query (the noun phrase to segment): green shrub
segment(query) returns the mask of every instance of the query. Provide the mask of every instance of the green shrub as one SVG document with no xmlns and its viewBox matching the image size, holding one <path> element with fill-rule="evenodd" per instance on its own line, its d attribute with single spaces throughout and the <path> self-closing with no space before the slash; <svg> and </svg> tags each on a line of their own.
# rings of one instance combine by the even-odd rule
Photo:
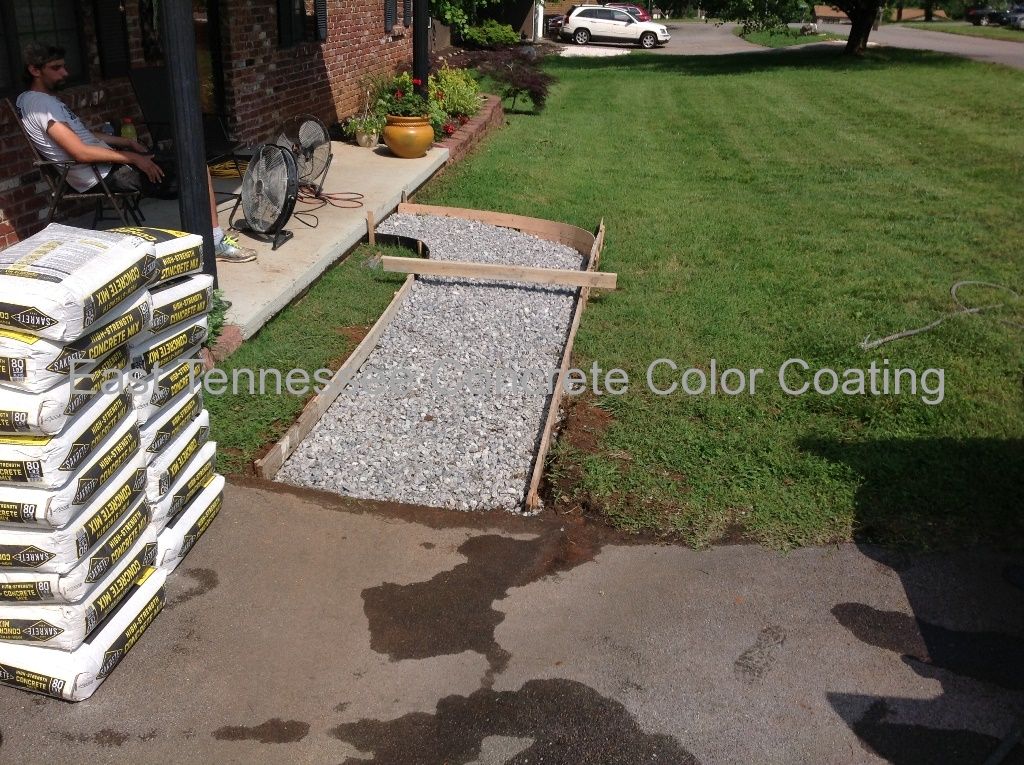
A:
<svg viewBox="0 0 1024 765">
<path fill-rule="evenodd" d="M 471 46 L 482 48 L 492 48 L 519 44 L 520 36 L 510 25 L 500 24 L 493 19 L 489 19 L 479 26 L 468 27 L 463 34 L 463 42 Z"/>
<path fill-rule="evenodd" d="M 445 66 L 429 78 L 428 83 L 432 104 L 435 100 L 447 114 L 455 116 L 473 116 L 480 110 L 480 89 L 478 83 L 468 71 L 463 69 L 453 69 Z"/>
</svg>

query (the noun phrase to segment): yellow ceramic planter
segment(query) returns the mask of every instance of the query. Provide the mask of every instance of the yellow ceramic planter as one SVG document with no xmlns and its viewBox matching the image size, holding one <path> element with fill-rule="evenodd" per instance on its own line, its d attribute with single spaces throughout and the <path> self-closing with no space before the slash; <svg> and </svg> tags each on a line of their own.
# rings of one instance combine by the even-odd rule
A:
<svg viewBox="0 0 1024 765">
<path fill-rule="evenodd" d="M 386 125 L 383 130 L 383 139 L 388 148 L 396 155 L 403 158 L 416 158 L 424 156 L 433 141 L 433 129 L 426 117 L 407 117 L 387 115 L 386 120 Z"/>
</svg>

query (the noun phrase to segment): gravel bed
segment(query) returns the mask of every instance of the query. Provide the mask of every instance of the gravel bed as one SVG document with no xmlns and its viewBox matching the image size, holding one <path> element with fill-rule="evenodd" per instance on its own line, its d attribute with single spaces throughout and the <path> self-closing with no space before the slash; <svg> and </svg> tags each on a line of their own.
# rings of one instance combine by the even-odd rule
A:
<svg viewBox="0 0 1024 765">
<path fill-rule="evenodd" d="M 558 369 L 571 320 L 576 289 L 480 280 L 420 278 L 414 286 L 363 367 L 281 469 L 278 480 L 359 497 L 406 502 L 464 510 L 502 509 L 521 512 L 548 397 L 547 379 Z M 419 238 L 429 245 L 432 258 L 545 267 L 579 268 L 584 258 L 572 248 L 487 224 L 437 216 L 402 215 L 390 216 L 377 231 Z"/>
</svg>

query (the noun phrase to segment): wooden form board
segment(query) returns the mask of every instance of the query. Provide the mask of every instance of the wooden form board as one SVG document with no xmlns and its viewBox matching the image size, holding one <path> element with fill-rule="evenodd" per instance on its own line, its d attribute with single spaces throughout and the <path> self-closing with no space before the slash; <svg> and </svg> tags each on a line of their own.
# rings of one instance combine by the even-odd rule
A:
<svg viewBox="0 0 1024 765">
<path fill-rule="evenodd" d="M 540 502 L 539 489 L 544 471 L 547 454 L 549 450 L 555 424 L 557 420 L 564 387 L 564 380 L 569 368 L 575 336 L 580 323 L 583 311 L 589 298 L 590 288 L 585 286 L 581 288 L 563 355 L 561 364 L 552 395 L 526 498 L 526 508 L 531 511 L 537 510 Z M 602 219 L 599 224 L 589 257 L 586 271 L 591 272 L 597 268 L 603 246 L 605 227 Z"/>
<path fill-rule="evenodd" d="M 542 268 L 457 261 L 449 261 L 383 256 L 381 262 L 384 271 L 440 276 L 514 281 L 535 284 L 572 286 L 606 289 L 616 289 L 616 274 L 583 270 Z"/>
<path fill-rule="evenodd" d="M 400 308 L 415 279 L 414 275 L 409 275 L 388 306 L 368 333 L 321 391 L 308 402 L 297 420 L 263 458 L 254 462 L 258 475 L 267 479 L 273 479 L 284 463 L 298 445 L 309 433 L 357 372 L 373 350 L 386 328 Z"/>
</svg>

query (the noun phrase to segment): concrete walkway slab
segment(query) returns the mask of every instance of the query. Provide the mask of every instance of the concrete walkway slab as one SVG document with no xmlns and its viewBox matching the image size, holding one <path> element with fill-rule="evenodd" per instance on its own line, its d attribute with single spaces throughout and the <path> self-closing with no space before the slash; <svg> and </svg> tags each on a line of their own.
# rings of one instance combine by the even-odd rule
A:
<svg viewBox="0 0 1024 765">
<path fill-rule="evenodd" d="M 231 305 L 225 321 L 240 327 L 243 338 L 250 338 L 273 316 L 317 279 L 328 267 L 366 235 L 366 212 L 371 211 L 377 221 L 396 208 L 404 192 L 411 194 L 428 180 L 448 159 L 448 148 L 434 147 L 421 159 L 401 159 L 391 154 L 385 147 L 369 150 L 348 143 L 332 142 L 334 157 L 324 185 L 324 192 L 361 194 L 361 206 L 339 207 L 300 203 L 295 208 L 299 216 L 293 216 L 286 226 L 295 236 L 274 252 L 269 244 L 239 234 L 241 242 L 257 251 L 257 261 L 246 263 L 218 263 L 219 283 Z M 180 219 L 177 202 L 148 199 L 142 205 L 147 225 L 180 228 Z M 238 179 L 215 179 L 215 191 L 234 194 L 240 186 Z M 226 231 L 233 200 L 218 205 L 220 222 Z M 318 225 L 311 227 L 302 222 L 301 218 Z M 303 211 L 311 212 L 314 217 L 300 215 Z"/>
<path fill-rule="evenodd" d="M 410 765 L 521 763 L 632 765 L 639 763 L 778 763 L 983 762 L 1024 710 L 1024 595 L 1000 577 L 1008 556 L 977 552 L 911 556 L 846 545 L 778 553 L 750 545 L 703 550 L 630 543 L 569 518 L 466 514 L 357 501 L 255 481 L 228 486 L 223 512 L 169 583 L 169 604 L 95 697 L 76 706 L 0 686 L 0 761 L 24 765 L 93 762 L 323 763 Z"/>
</svg>

